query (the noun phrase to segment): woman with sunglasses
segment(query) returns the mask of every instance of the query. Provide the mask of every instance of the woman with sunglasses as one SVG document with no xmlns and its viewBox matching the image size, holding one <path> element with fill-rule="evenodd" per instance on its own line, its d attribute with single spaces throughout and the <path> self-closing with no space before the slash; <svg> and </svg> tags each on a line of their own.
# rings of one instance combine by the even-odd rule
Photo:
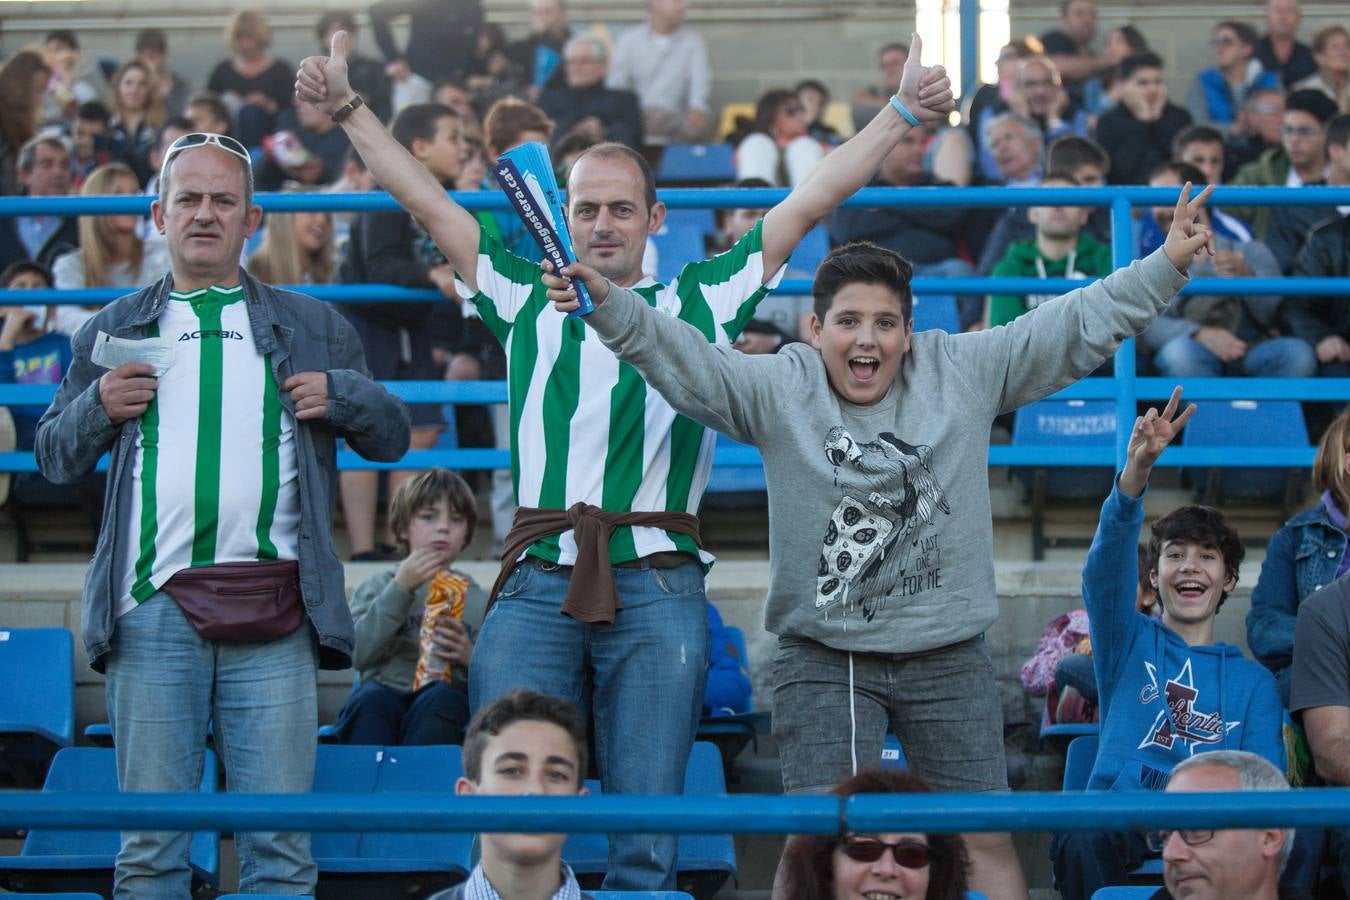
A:
<svg viewBox="0 0 1350 900">
<path fill-rule="evenodd" d="M 884 894 L 904 900 L 960 900 L 966 896 L 969 861 L 962 837 L 952 834 L 928 834 L 900 831 L 873 834 L 849 832 L 841 836 L 799 836 L 790 839 L 779 871 L 781 895 L 796 900 L 860 900 L 869 895 Z M 832 793 L 840 798 L 863 793 L 929 793 L 931 788 L 907 771 L 867 769 L 839 783 Z"/>
<path fill-rule="evenodd" d="M 757 102 L 755 119 L 736 146 L 736 179 L 759 178 L 775 186 L 796 186 L 825 154 L 825 148 L 808 134 L 810 123 L 802 104 L 794 92 L 784 89 L 773 89 L 764 93 Z"/>
</svg>

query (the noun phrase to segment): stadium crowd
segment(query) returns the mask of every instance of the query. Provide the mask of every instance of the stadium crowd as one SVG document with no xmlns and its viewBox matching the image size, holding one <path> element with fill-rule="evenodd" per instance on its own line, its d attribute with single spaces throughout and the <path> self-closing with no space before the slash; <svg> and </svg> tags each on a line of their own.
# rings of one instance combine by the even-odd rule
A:
<svg viewBox="0 0 1350 900">
<path fill-rule="evenodd" d="M 105 307 L 4 307 L 0 382 L 61 385 L 52 407 L 0 417 L 0 440 L 36 452 L 42 472 L 16 475 L 12 491 L 35 502 L 59 492 L 104 493 L 94 462 L 112 449 L 101 539 L 85 590 L 85 637 L 92 665 L 105 671 L 123 788 L 191 790 L 212 705 L 231 781 L 245 790 L 307 791 L 313 755 L 261 773 L 249 757 L 304 745 L 315 728 L 313 670 L 355 666 L 360 680 L 333 728 L 338 741 L 386 745 L 470 742 L 478 758 L 460 792 L 517 792 L 482 767 L 484 746 L 523 720 L 563 730 L 562 751 L 540 763 L 558 793 L 576 793 L 590 754 L 608 793 L 678 793 L 699 715 L 749 708 L 745 669 L 706 594 L 697 516 L 717 431 L 762 448 L 769 483 L 775 728 L 787 791 L 1006 791 L 1000 703 L 982 633 L 996 618 L 988 489 L 978 470 L 995 418 L 1109 365 L 1121 338 L 1136 334 L 1139 370 L 1166 376 L 1344 376 L 1350 373 L 1350 312 L 1344 297 L 1176 296 L 1189 277 L 1350 276 L 1350 207 L 1217 207 L 1184 185 L 1350 186 L 1350 30 L 1330 23 L 1301 42 L 1298 0 L 1266 0 L 1264 25 L 1225 19 L 1210 28 L 1211 63 L 1174 104 L 1147 33 L 1121 22 L 1101 36 L 1094 0 L 1062 0 L 1055 29 L 999 47 L 996 83 L 977 86 L 956 117 L 946 72 L 922 61 L 922 40 L 879 47 L 875 80 L 832 117 L 829 86 L 813 79 L 763 92 L 747 117 L 713 115 L 708 47 L 679 0 L 649 0 L 647 20 L 613 40 L 570 22 L 565 0 L 532 0 L 530 33 L 512 42 L 476 0 L 379 0 L 365 14 L 379 57 L 364 54 L 356 15 L 330 11 L 314 23 L 314 55 L 299 64 L 275 57 L 264 12 L 240 9 L 224 29 L 225 56 L 200 86 L 175 71 L 164 31 L 139 32 L 125 60 L 84 61 L 79 34 L 61 29 L 0 61 L 0 192 L 37 197 L 142 193 L 156 197 L 153 215 L 0 217 L 0 287 L 124 288 L 129 296 Z M 1178 399 L 1139 418 L 1084 568 L 1085 621 L 1054 622 L 1027 678 L 1055 718 L 1100 722 L 1102 746 L 1088 786 L 1108 790 L 1284 789 L 1291 783 L 1350 785 L 1350 582 L 1350 414 L 1328 415 L 1312 477 L 1321 499 L 1272 538 L 1246 625 L 1256 663 L 1214 639 L 1214 615 L 1235 586 L 1243 540 L 1219 511 L 1191 505 L 1164 515 L 1141 547 L 1142 499 L 1153 463 L 1191 415 Z M 1052 852 L 1061 895 L 1086 898 L 1161 853 L 1168 897 L 1295 897 L 1316 887 L 1326 860 L 1350 884 L 1350 833 L 1235 832 L 1057 834 Z M 777 896 L 1028 896 L 1008 835 L 852 835 L 789 842 Z M 839 209 L 859 187 L 1153 185 L 1183 195 L 1136 218 L 1134 266 L 1112 273 L 1107 216 L 1082 207 Z M 793 188 L 774 209 L 721 209 L 694 258 L 663 264 L 650 237 L 669 227 L 650 162 L 675 145 L 732 144 L 736 185 Z M 513 212 L 468 212 L 445 192 L 497 190 L 489 170 L 500 154 L 531 141 L 549 146 L 580 262 L 556 274 Z M 1072 296 L 959 296 L 954 333 L 912 333 L 910 277 L 1099 277 Z M 447 471 L 336 471 L 335 439 L 376 460 L 450 444 L 511 449 L 512 467 L 475 484 Z M 186 837 L 129 832 L 118 863 L 118 897 L 171 893 L 186 879 Z M 242 885 L 262 892 L 313 892 L 306 835 L 245 835 Z M 675 840 L 667 835 L 614 835 L 607 888 L 658 890 L 674 886 Z M 395 212 L 267 214 L 250 205 L 254 191 L 389 191 Z M 507 380 L 510 403 L 491 408 L 400 403 L 381 384 L 435 380 Z M 208 609 L 230 578 L 290 600 L 292 617 L 240 631 Z M 141 361 L 100 369 L 95 338 L 158 338 L 182 326 L 193 337 L 169 373 Z M 434 289 L 438 302 L 320 304 L 291 291 L 338 282 Z M 453 566 L 479 525 L 475 488 L 489 492 L 498 581 L 488 591 Z M 494 842 L 460 896 L 490 896 L 513 853 L 557 872 L 558 846 Z M 771 297 L 799 243 L 822 221 L 830 238 L 809 299 Z M 340 501 L 351 560 L 389 564 L 343 601 L 331 517 Z M 859 774 L 894 729 L 919 780 Z M 182 690 L 197 702 L 168 726 L 136 713 Z M 581 281 L 599 306 L 586 320 L 565 317 Z M 253 678 L 285 686 L 273 704 L 252 704 Z M 561 886 L 545 877 L 541 896 L 578 896 L 565 864 Z M 161 448 L 196 460 L 196 467 L 156 466 Z M 260 426 L 232 435 L 211 408 Z M 583 717 L 533 698 L 525 689 L 575 702 Z M 158 754 L 179 768 L 167 776 L 135 763 Z M 1314 766 L 1298 766 L 1290 734 L 1305 740 Z"/>
</svg>

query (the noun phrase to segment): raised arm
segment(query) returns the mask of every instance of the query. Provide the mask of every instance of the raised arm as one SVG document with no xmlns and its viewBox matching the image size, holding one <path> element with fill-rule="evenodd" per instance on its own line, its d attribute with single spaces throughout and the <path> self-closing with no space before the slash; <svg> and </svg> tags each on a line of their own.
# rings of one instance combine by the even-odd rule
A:
<svg viewBox="0 0 1350 900">
<path fill-rule="evenodd" d="M 911 126 L 894 107 L 887 105 L 854 137 L 827 155 L 785 199 L 766 214 L 763 226 L 763 254 L 765 279 L 777 272 L 805 234 L 836 207 L 872 179 L 886 156 Z M 920 121 L 943 122 L 954 107 L 950 81 L 943 66 L 924 67 L 920 61 L 923 41 L 914 33 L 897 96 L 901 104 Z"/>
<path fill-rule="evenodd" d="M 1142 495 L 1153 466 L 1163 451 L 1171 442 L 1198 408 L 1192 403 L 1178 415 L 1177 411 L 1183 388 L 1176 386 L 1163 412 L 1159 414 L 1156 408 L 1150 407 L 1145 415 L 1137 417 L 1127 449 L 1127 462 L 1119 478 L 1119 488 L 1123 493 L 1136 498 Z"/>
<path fill-rule="evenodd" d="M 477 291 L 476 272 L 480 227 L 473 215 L 453 201 L 427 169 L 396 141 L 367 105 L 363 106 L 344 118 L 341 125 L 377 182 L 395 198 L 399 204 L 424 227 L 470 290 Z M 343 30 L 333 35 L 330 57 L 310 56 L 302 62 L 296 81 L 296 97 L 330 116 L 357 96 L 348 83 L 347 68 L 348 38 Z"/>
</svg>

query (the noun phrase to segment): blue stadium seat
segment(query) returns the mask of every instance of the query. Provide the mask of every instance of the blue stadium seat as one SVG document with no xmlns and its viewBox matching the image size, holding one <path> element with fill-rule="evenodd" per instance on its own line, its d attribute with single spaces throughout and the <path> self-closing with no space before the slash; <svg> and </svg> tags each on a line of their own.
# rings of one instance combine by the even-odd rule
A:
<svg viewBox="0 0 1350 900">
<path fill-rule="evenodd" d="M 806 278 L 813 278 L 818 267 L 831 248 L 828 232 L 823 225 L 817 225 L 805 234 L 790 256 L 787 264 L 790 277 L 795 276 Z"/>
<path fill-rule="evenodd" d="M 1310 441 L 1300 404 L 1296 401 L 1269 401 L 1232 400 L 1228 401 L 1202 401 L 1183 432 L 1182 445 L 1188 447 L 1307 446 Z M 1217 467 L 1188 469 L 1184 473 L 1196 487 L 1202 502 L 1213 506 L 1227 502 L 1278 503 L 1289 513 L 1297 502 L 1297 487 L 1305 473 L 1302 469 Z"/>
<path fill-rule="evenodd" d="M 692 261 L 705 259 L 706 249 L 703 233 L 693 226 L 677 224 L 665 224 L 658 233 L 650 237 L 658 250 L 658 280 L 667 284 L 677 277 L 684 265 Z"/>
<path fill-rule="evenodd" d="M 457 884 L 467 876 L 473 838 L 470 834 L 438 833 L 317 832 L 312 835 L 312 853 L 319 871 L 319 894 L 329 898 L 365 898 L 379 896 L 420 896 Z M 446 804 L 454 803 L 453 785 L 463 771 L 460 746 L 385 747 L 350 745 L 319 745 L 313 790 L 317 793 L 421 793 L 444 794 Z"/>
<path fill-rule="evenodd" d="M 897 736 L 887 731 L 884 737 L 880 765 L 882 769 L 906 770 L 908 766 L 902 747 Z"/>
<path fill-rule="evenodd" d="M 914 295 L 913 300 L 913 309 L 914 331 L 939 330 L 952 334 L 960 333 L 959 314 L 955 295 Z"/>
<path fill-rule="evenodd" d="M 677 887 L 697 897 L 711 897 L 730 879 L 734 881 L 737 876 L 734 842 L 730 834 L 711 835 L 680 835 L 678 842 Z M 608 868 L 608 840 L 605 834 L 574 834 L 569 836 L 563 848 L 563 858 L 574 870 L 583 888 L 600 885 Z M 688 796 L 718 796 L 726 793 L 720 755 L 715 745 L 701 741 L 694 744 L 687 767 L 684 794 Z M 588 780 L 585 784 L 593 796 L 603 795 L 603 789 L 600 781 Z"/>
<path fill-rule="evenodd" d="M 0 784 L 33 788 L 42 784 L 49 764 L 59 749 L 72 745 L 74 738 L 73 640 L 66 628 L 0 628 L 0 684 L 6 687 L 0 691 Z"/>
<path fill-rule="evenodd" d="M 1157 885 L 1147 886 L 1112 886 L 1099 889 L 1093 895 L 1092 900 L 1146 900 L 1157 892 Z"/>
<path fill-rule="evenodd" d="M 672 228 L 676 227 L 696 230 L 701 234 L 710 234 L 716 230 L 715 218 L 713 210 L 705 208 L 669 208 L 666 213 L 665 226 Z"/>
<path fill-rule="evenodd" d="M 769 732 L 770 716 L 768 711 L 751 711 L 742 713 L 702 716 L 696 734 L 696 741 L 703 741 L 715 745 L 721 754 L 724 776 L 729 782 L 734 759 L 752 742 L 757 743 L 758 735 Z M 744 668 L 748 659 L 748 651 L 744 634 L 741 629 L 734 626 L 726 626 L 726 632 L 734 645 L 734 649 Z"/>
<path fill-rule="evenodd" d="M 732 465 L 719 463 L 715 455 L 713 466 L 705 493 L 705 504 L 710 497 L 713 501 L 712 508 L 727 508 L 762 507 L 766 502 L 766 483 L 762 463 L 758 462 L 752 465 Z M 720 453 L 723 449 L 741 448 L 758 454 L 756 449 L 740 443 L 719 433 L 716 440 L 716 452 Z"/>
<path fill-rule="evenodd" d="M 1100 723 L 1057 723 L 1055 724 L 1042 724 L 1038 738 L 1038 742 L 1069 743 L 1082 736 L 1099 736 L 1100 728 Z"/>
<path fill-rule="evenodd" d="M 1079 736 L 1071 741 L 1066 752 L 1062 787 L 1064 791 L 1081 791 L 1086 789 L 1091 772 L 1096 760 L 1099 738 L 1097 734 Z"/>
<path fill-rule="evenodd" d="M 727 143 L 712 144 L 670 145 L 665 148 L 655 173 L 658 183 L 662 185 L 681 184 L 724 184 L 735 180 L 734 149 Z"/>
<path fill-rule="evenodd" d="M 118 831 L 75 831 L 34 829 L 28 833 L 19 855 L 0 857 L 0 887 L 17 890 L 93 892 L 102 895 L 110 892 L 115 861 L 120 845 Z M 43 787 L 44 792 L 100 793 L 117 791 L 115 751 L 108 748 L 69 747 L 61 750 L 53 760 Z M 193 836 L 189 854 L 194 886 L 215 889 L 219 884 L 219 834 L 200 832 Z M 212 794 L 216 788 L 216 765 L 214 754 L 207 750 L 200 790 Z"/>
<path fill-rule="evenodd" d="M 1116 431 L 1116 416 L 1114 402 L 1102 400 L 1042 400 L 1015 411 L 1012 446 L 1068 448 L 1114 447 Z M 1048 539 L 1045 532 L 1045 508 L 1048 500 L 1089 500 L 1097 504 L 1109 493 L 1114 473 L 1112 467 L 1081 467 L 1059 466 L 1040 468 L 1019 467 L 1013 470 L 1014 476 L 1027 485 L 1032 511 L 1033 560 L 1043 560 L 1047 543 L 1087 546 L 1087 539 Z"/>
</svg>

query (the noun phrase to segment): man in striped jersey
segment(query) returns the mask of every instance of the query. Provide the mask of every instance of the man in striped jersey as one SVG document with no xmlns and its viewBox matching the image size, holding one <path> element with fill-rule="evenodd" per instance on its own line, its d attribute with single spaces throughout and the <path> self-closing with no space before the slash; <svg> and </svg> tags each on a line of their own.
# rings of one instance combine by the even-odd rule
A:
<svg viewBox="0 0 1350 900">
<path fill-rule="evenodd" d="M 585 333 L 584 324 L 551 310 L 539 268 L 507 252 L 399 146 L 347 85 L 345 35 L 337 34 L 330 57 L 305 59 L 297 78 L 298 96 L 338 118 L 377 179 L 430 233 L 456 270 L 473 306 L 507 349 L 513 478 L 520 507 L 503 553 L 504 566 L 470 666 L 470 695 L 475 709 L 514 688 L 527 687 L 591 707 L 600 775 L 608 793 L 679 793 L 701 706 L 709 643 L 703 575 L 713 558 L 699 547 L 696 515 L 710 471 L 715 434 L 676 412 L 638 373 Z M 666 208 L 657 201 L 651 169 L 636 151 L 606 143 L 585 152 L 570 170 L 567 222 L 579 259 L 698 329 L 709 343 L 730 345 L 762 299 L 777 284 L 789 254 L 808 229 L 869 180 L 911 122 L 942 120 L 953 107 L 949 81 L 942 67 L 923 68 L 916 52 L 905 73 L 901 96 L 856 138 L 830 155 L 797 189 L 723 255 L 689 264 L 666 286 L 642 276 L 641 261 L 647 238 L 662 226 Z M 604 884 L 608 890 L 671 890 L 675 883 L 675 837 L 660 835 L 618 835 L 611 837 L 611 866 Z"/>
<path fill-rule="evenodd" d="M 239 268 L 240 247 L 259 222 L 248 152 L 231 138 L 197 133 L 179 138 L 165 155 L 152 217 L 168 241 L 171 275 L 104 308 L 74 336 L 72 366 L 38 427 L 35 455 L 46 478 L 64 484 L 90 473 L 106 451 L 110 456 L 104 520 L 83 596 L 84 641 L 92 667 L 107 674 L 107 704 L 116 744 L 119 785 L 125 791 L 193 791 L 200 782 L 209 720 L 233 791 L 302 793 L 312 786 L 316 722 L 316 667 L 349 667 L 354 631 L 331 538 L 337 434 L 368 459 L 397 460 L 409 446 L 409 412 L 369 377 L 359 341 L 348 322 L 323 303 L 260 283 Z M 187 834 L 126 831 L 116 865 L 115 897 L 187 897 L 190 880 Z M 307 834 L 239 833 L 242 892 L 312 894 L 316 876 Z M 132 360 L 106 371 L 90 358 L 110 336 Z M 157 353 L 160 371 L 144 360 Z"/>
</svg>

